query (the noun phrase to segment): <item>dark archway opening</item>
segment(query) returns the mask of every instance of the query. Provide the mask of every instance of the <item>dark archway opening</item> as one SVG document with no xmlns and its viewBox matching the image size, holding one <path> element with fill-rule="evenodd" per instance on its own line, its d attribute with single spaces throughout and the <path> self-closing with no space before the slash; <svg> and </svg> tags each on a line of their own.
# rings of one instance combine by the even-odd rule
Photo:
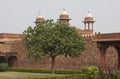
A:
<svg viewBox="0 0 120 79">
<path fill-rule="evenodd" d="M 6 63 L 6 58 L 4 56 L 0 56 L 0 63 Z"/>
<path fill-rule="evenodd" d="M 15 56 L 10 56 L 8 59 L 8 66 L 11 67 L 17 67 L 18 61 L 17 57 Z"/>
</svg>

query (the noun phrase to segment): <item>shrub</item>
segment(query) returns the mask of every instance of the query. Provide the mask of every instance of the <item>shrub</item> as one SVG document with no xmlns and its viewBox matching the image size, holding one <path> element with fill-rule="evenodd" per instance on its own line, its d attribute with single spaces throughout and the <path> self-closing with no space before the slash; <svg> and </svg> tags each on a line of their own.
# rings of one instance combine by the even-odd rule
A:
<svg viewBox="0 0 120 79">
<path fill-rule="evenodd" d="M 62 76 L 52 76 L 44 77 L 32 78 L 21 78 L 24 79 L 81 79 L 80 76 L 81 75 L 73 75 L 75 76 L 69 75 L 66 75 Z"/>
<path fill-rule="evenodd" d="M 8 64 L 6 63 L 1 63 L 0 66 L 0 71 L 2 72 L 7 70 L 8 68 Z"/>
<path fill-rule="evenodd" d="M 86 66 L 82 68 L 82 72 L 81 72 L 83 79 L 95 79 L 97 76 L 99 72 L 99 69 L 95 66 Z"/>
<path fill-rule="evenodd" d="M 34 68 L 12 68 L 12 67 L 7 70 L 12 71 L 23 72 L 27 72 L 38 73 L 51 73 L 51 70 L 50 69 L 46 69 Z M 58 74 L 80 74 L 81 73 L 80 70 L 55 70 L 55 73 Z"/>
<path fill-rule="evenodd" d="M 104 73 L 100 72 L 98 76 L 98 79 L 120 79 L 119 75 L 120 77 L 120 74 L 119 73 L 115 74 L 117 73 Z"/>
</svg>

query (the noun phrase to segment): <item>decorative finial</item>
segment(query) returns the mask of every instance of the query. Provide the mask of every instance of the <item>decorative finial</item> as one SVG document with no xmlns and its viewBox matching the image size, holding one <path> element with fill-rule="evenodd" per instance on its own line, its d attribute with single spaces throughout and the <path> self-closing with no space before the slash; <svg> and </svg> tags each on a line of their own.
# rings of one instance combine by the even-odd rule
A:
<svg viewBox="0 0 120 79">
<path fill-rule="evenodd" d="M 88 12 L 86 15 L 86 17 L 93 17 L 89 11 Z"/>
<path fill-rule="evenodd" d="M 64 9 L 63 10 L 61 13 L 63 15 L 68 15 L 67 11 Z"/>
<path fill-rule="evenodd" d="M 65 11 L 65 9 L 62 10 Z"/>
<path fill-rule="evenodd" d="M 43 18 L 41 11 L 40 13 L 39 11 L 38 18 Z"/>
</svg>

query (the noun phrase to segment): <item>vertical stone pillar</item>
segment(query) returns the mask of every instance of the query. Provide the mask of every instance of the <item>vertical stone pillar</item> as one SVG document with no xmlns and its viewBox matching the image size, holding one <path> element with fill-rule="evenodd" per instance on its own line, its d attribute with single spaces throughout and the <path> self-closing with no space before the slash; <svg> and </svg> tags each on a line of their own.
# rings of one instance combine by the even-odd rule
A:
<svg viewBox="0 0 120 79">
<path fill-rule="evenodd" d="M 100 51 L 101 57 L 100 55 L 101 61 L 101 70 L 102 72 L 105 71 L 106 67 L 105 58 L 105 54 L 108 47 L 108 46 L 101 43 L 98 43 L 98 47 Z"/>
<path fill-rule="evenodd" d="M 90 23 L 88 23 L 88 30 L 90 30 Z"/>
<path fill-rule="evenodd" d="M 84 23 L 84 30 L 86 30 L 86 23 Z"/>
<path fill-rule="evenodd" d="M 93 30 L 93 22 L 92 24 L 92 32 Z"/>
<path fill-rule="evenodd" d="M 6 53 L 5 59 L 5 63 L 8 63 L 8 57 L 9 57 Z"/>
<path fill-rule="evenodd" d="M 117 51 L 118 55 L 118 68 L 120 68 L 120 45 L 116 46 L 114 46 Z"/>
</svg>

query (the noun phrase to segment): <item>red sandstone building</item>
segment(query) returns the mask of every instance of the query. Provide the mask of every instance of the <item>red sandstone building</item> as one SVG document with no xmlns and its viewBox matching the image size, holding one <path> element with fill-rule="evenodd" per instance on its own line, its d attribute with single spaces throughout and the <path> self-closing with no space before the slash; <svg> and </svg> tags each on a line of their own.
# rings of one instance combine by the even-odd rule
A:
<svg viewBox="0 0 120 79">
<path fill-rule="evenodd" d="M 87 65 L 93 65 L 104 68 L 116 68 L 120 67 L 120 54 L 119 56 L 120 50 L 119 52 L 120 44 L 120 35 L 119 33 L 101 34 L 94 34 L 93 29 L 94 29 L 93 24 L 95 21 L 92 15 L 88 12 L 83 21 L 84 25 L 84 29 L 82 29 L 78 28 L 78 32 L 80 32 L 82 36 L 83 36 L 85 40 L 87 45 L 87 49 L 83 52 L 82 52 L 81 56 L 77 59 L 69 58 L 70 57 L 64 58 L 66 57 L 62 56 L 57 57 L 56 62 L 56 68 L 59 69 L 79 69 L 84 66 Z M 23 45 L 22 42 L 23 34 L 15 34 L 1 33 L 0 36 L 0 63 L 7 62 L 10 67 L 21 67 L 44 68 L 50 68 L 51 62 L 51 60 L 49 59 L 40 60 L 37 62 L 33 59 L 28 59 L 26 54 L 26 50 Z M 60 15 L 58 21 L 60 21 L 64 23 L 69 25 L 69 21 L 71 20 L 69 17 L 68 13 L 64 10 L 63 10 Z M 44 17 L 40 14 L 39 14 L 35 21 L 36 25 L 39 23 L 44 22 Z M 99 46 L 100 44 L 101 46 L 101 47 Z M 111 42 L 114 41 L 116 42 Z M 116 49 L 115 47 L 116 45 Z M 114 38 L 116 39 L 113 39 Z M 105 47 L 106 46 L 108 47 Z"/>
</svg>

